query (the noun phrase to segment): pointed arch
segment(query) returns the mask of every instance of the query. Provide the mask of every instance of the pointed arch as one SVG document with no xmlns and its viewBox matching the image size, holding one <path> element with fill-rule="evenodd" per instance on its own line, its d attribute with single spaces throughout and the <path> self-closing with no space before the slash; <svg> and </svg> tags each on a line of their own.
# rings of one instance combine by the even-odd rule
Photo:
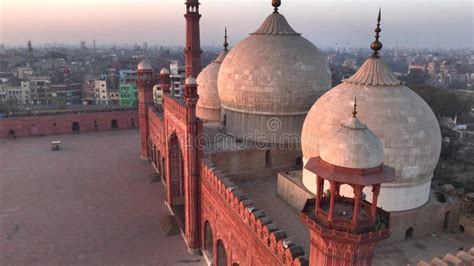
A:
<svg viewBox="0 0 474 266">
<path fill-rule="evenodd" d="M 171 191 L 172 205 L 180 205 L 184 204 L 184 166 L 183 153 L 178 139 L 175 133 L 170 137 L 169 148 L 169 168 L 170 182 L 169 186 Z"/>
<path fill-rule="evenodd" d="M 215 264 L 218 266 L 227 266 L 227 253 L 224 245 L 222 240 L 218 240 L 217 245 L 216 256 L 217 254 L 216 259 L 217 263 Z"/>
</svg>

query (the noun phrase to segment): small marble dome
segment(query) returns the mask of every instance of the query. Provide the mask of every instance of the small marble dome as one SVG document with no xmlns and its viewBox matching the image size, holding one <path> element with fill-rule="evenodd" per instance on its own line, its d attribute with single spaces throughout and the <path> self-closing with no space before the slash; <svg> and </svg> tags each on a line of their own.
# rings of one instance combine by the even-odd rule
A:
<svg viewBox="0 0 474 266">
<path fill-rule="evenodd" d="M 140 70 L 152 70 L 152 67 L 150 63 L 146 60 L 142 60 L 138 65 L 137 69 Z"/>
<path fill-rule="evenodd" d="M 185 84 L 188 85 L 196 85 L 197 83 L 196 79 L 191 75 L 192 76 L 190 76 L 185 80 Z"/>
<path fill-rule="evenodd" d="M 197 78 L 199 99 L 196 108 L 196 113 L 199 118 L 205 121 L 210 122 L 216 122 L 221 121 L 221 103 L 219 98 L 217 81 L 220 68 L 223 61 L 229 50 L 225 49 L 221 51 L 217 58 L 201 71 Z"/>
<path fill-rule="evenodd" d="M 384 209 L 391 211 L 409 210 L 420 206 L 426 203 L 429 197 L 431 180 L 440 155 L 441 145 L 441 136 L 438 122 L 434 114 L 426 102 L 413 91 L 402 84 L 392 73 L 382 59 L 374 56 L 367 60 L 354 75 L 326 93 L 313 105 L 306 118 L 302 132 L 302 147 L 304 164 L 312 157 L 320 156 L 321 149 L 324 139 L 320 137 L 329 134 L 336 128 L 340 127 L 340 122 L 351 108 L 355 97 L 361 103 L 359 109 L 360 117 L 383 143 L 384 149 L 384 164 L 395 168 L 397 181 L 383 184 L 379 202 Z M 303 175 L 303 183 L 309 190 L 315 192 L 314 175 L 304 170 Z"/>
<path fill-rule="evenodd" d="M 339 126 L 335 127 L 333 131 L 321 136 L 320 155 L 321 159 L 333 165 L 347 168 L 362 169 L 374 168 L 380 166 L 383 161 L 383 146 L 379 139 L 375 136 L 373 132 L 360 122 L 358 118 L 355 115 L 347 121 L 341 122 Z"/>
<path fill-rule="evenodd" d="M 331 82 L 331 75 L 325 55 L 314 45 L 298 33 L 290 26 L 285 17 L 276 11 L 267 17 L 259 29 L 235 46 L 227 55 L 221 65 L 218 77 L 218 91 L 227 132 L 235 137 L 255 141 L 270 143 L 278 143 L 299 142 L 302 124 L 307 113 L 314 101 L 330 88 Z"/>
<path fill-rule="evenodd" d="M 165 75 L 170 74 L 169 70 L 166 68 L 162 68 L 160 72 L 161 75 Z"/>
</svg>

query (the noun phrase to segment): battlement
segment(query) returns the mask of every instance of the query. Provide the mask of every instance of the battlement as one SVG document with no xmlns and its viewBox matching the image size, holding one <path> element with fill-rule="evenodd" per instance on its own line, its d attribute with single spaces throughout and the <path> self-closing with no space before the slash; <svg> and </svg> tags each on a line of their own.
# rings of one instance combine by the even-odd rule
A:
<svg viewBox="0 0 474 266">
<path fill-rule="evenodd" d="M 229 206 L 247 227 L 252 234 L 259 239 L 261 245 L 265 246 L 269 253 L 273 255 L 283 265 L 308 265 L 308 258 L 305 254 L 303 248 L 291 242 L 286 232 L 280 228 L 267 216 L 263 210 L 258 209 L 255 203 L 242 192 L 232 181 L 224 175 L 208 160 L 203 160 L 201 167 L 201 178 L 209 183 Z"/>
</svg>

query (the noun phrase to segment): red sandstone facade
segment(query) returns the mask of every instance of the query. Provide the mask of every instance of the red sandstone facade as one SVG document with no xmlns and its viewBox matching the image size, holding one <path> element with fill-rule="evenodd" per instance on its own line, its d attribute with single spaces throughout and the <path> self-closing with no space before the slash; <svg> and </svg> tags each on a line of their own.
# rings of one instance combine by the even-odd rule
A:
<svg viewBox="0 0 474 266">
<path fill-rule="evenodd" d="M 308 226 L 312 237 L 311 252 L 311 260 L 305 255 L 303 249 L 289 241 L 285 231 L 280 229 L 260 210 L 227 178 L 220 176 L 220 171 L 207 159 L 203 159 L 204 153 L 198 136 L 203 132 L 203 122 L 196 117 L 197 85 L 192 77 L 196 77 L 201 69 L 200 62 L 199 17 L 199 0 L 188 0 L 186 4 L 186 40 L 185 57 L 187 78 L 183 99 L 178 99 L 169 94 L 169 73 L 163 70 L 160 74 L 160 83 L 164 93 L 162 106 L 158 108 L 152 107 L 149 93 L 154 85 L 150 82 L 151 72 L 139 71 L 139 76 L 141 147 L 141 156 L 149 159 L 155 168 L 161 175 L 166 191 L 166 204 L 181 222 L 183 235 L 189 251 L 195 253 L 203 253 L 212 265 L 351 265 L 352 259 L 339 261 L 333 259 L 341 255 L 351 258 L 359 255 L 367 260 L 355 265 L 368 265 L 376 242 L 388 235 L 386 230 L 365 235 L 328 230 L 319 230 L 313 220 L 302 214 L 302 218 Z"/>
<path fill-rule="evenodd" d="M 0 138 L 17 137 L 28 137 L 49 135 L 85 132 L 107 131 L 108 130 L 138 128 L 138 114 L 137 110 L 130 110 L 128 111 L 111 111 L 70 114 L 47 115 L 37 116 L 17 117 L 0 119 Z"/>
</svg>

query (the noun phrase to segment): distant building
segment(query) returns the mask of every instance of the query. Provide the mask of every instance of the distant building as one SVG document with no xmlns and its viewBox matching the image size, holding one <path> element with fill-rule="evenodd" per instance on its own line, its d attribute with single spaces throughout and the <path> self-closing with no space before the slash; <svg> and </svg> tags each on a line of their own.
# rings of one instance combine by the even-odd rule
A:
<svg viewBox="0 0 474 266">
<path fill-rule="evenodd" d="M 137 72 L 129 70 L 121 70 L 120 73 L 119 97 L 119 102 L 120 106 L 129 107 L 133 107 L 138 105 L 138 93 L 136 84 L 137 76 Z"/>
<path fill-rule="evenodd" d="M 408 69 L 408 73 L 417 72 L 425 72 L 426 70 L 426 65 L 422 64 L 420 64 L 410 63 Z"/>
<path fill-rule="evenodd" d="M 356 60 L 354 59 L 345 59 L 342 65 L 344 67 L 355 69 L 356 69 Z"/>
<path fill-rule="evenodd" d="M 95 83 L 93 79 L 87 78 L 85 79 L 84 80 L 82 86 L 82 100 L 84 105 L 90 105 L 95 103 L 95 97 L 96 93 L 95 88 Z"/>
<path fill-rule="evenodd" d="M 106 76 L 94 81 L 95 91 L 95 98 L 96 104 L 107 105 L 117 105 L 119 102 L 119 92 L 117 86 L 118 83 L 115 81 L 116 77 L 114 76 Z"/>
<path fill-rule="evenodd" d="M 24 82 L 21 83 L 21 87 L 20 85 L 16 85 L 6 82 L 2 82 L 4 83 L 0 83 L 0 102 L 14 99 L 16 100 L 18 104 L 29 104 L 29 99 L 30 95 L 29 93 L 28 86 L 24 87 L 23 89 Z"/>
<path fill-rule="evenodd" d="M 55 104 L 55 103 L 64 104 L 81 104 L 82 96 L 82 82 L 65 82 L 63 83 L 51 85 L 50 91 L 47 94 L 48 103 Z"/>
<path fill-rule="evenodd" d="M 51 81 L 50 77 L 30 77 L 29 82 L 25 83 L 25 87 L 21 86 L 26 90 L 26 89 L 29 91 L 32 105 L 33 104 L 47 104 L 47 92 L 50 90 L 51 86 Z"/>
<path fill-rule="evenodd" d="M 108 90 L 107 85 L 107 81 L 105 80 L 95 80 L 94 82 L 95 92 L 95 96 L 96 104 L 101 104 L 108 105 L 109 101 Z"/>
<path fill-rule="evenodd" d="M 23 80 L 31 76 L 33 76 L 33 69 L 30 67 L 18 67 L 17 70 L 17 75 L 19 79 Z"/>
<path fill-rule="evenodd" d="M 183 86 L 185 78 L 185 70 L 184 66 L 179 66 L 179 65 L 178 61 L 171 61 L 170 66 L 170 74 L 171 86 L 170 90 L 174 97 L 180 98 L 182 94 Z"/>
</svg>

